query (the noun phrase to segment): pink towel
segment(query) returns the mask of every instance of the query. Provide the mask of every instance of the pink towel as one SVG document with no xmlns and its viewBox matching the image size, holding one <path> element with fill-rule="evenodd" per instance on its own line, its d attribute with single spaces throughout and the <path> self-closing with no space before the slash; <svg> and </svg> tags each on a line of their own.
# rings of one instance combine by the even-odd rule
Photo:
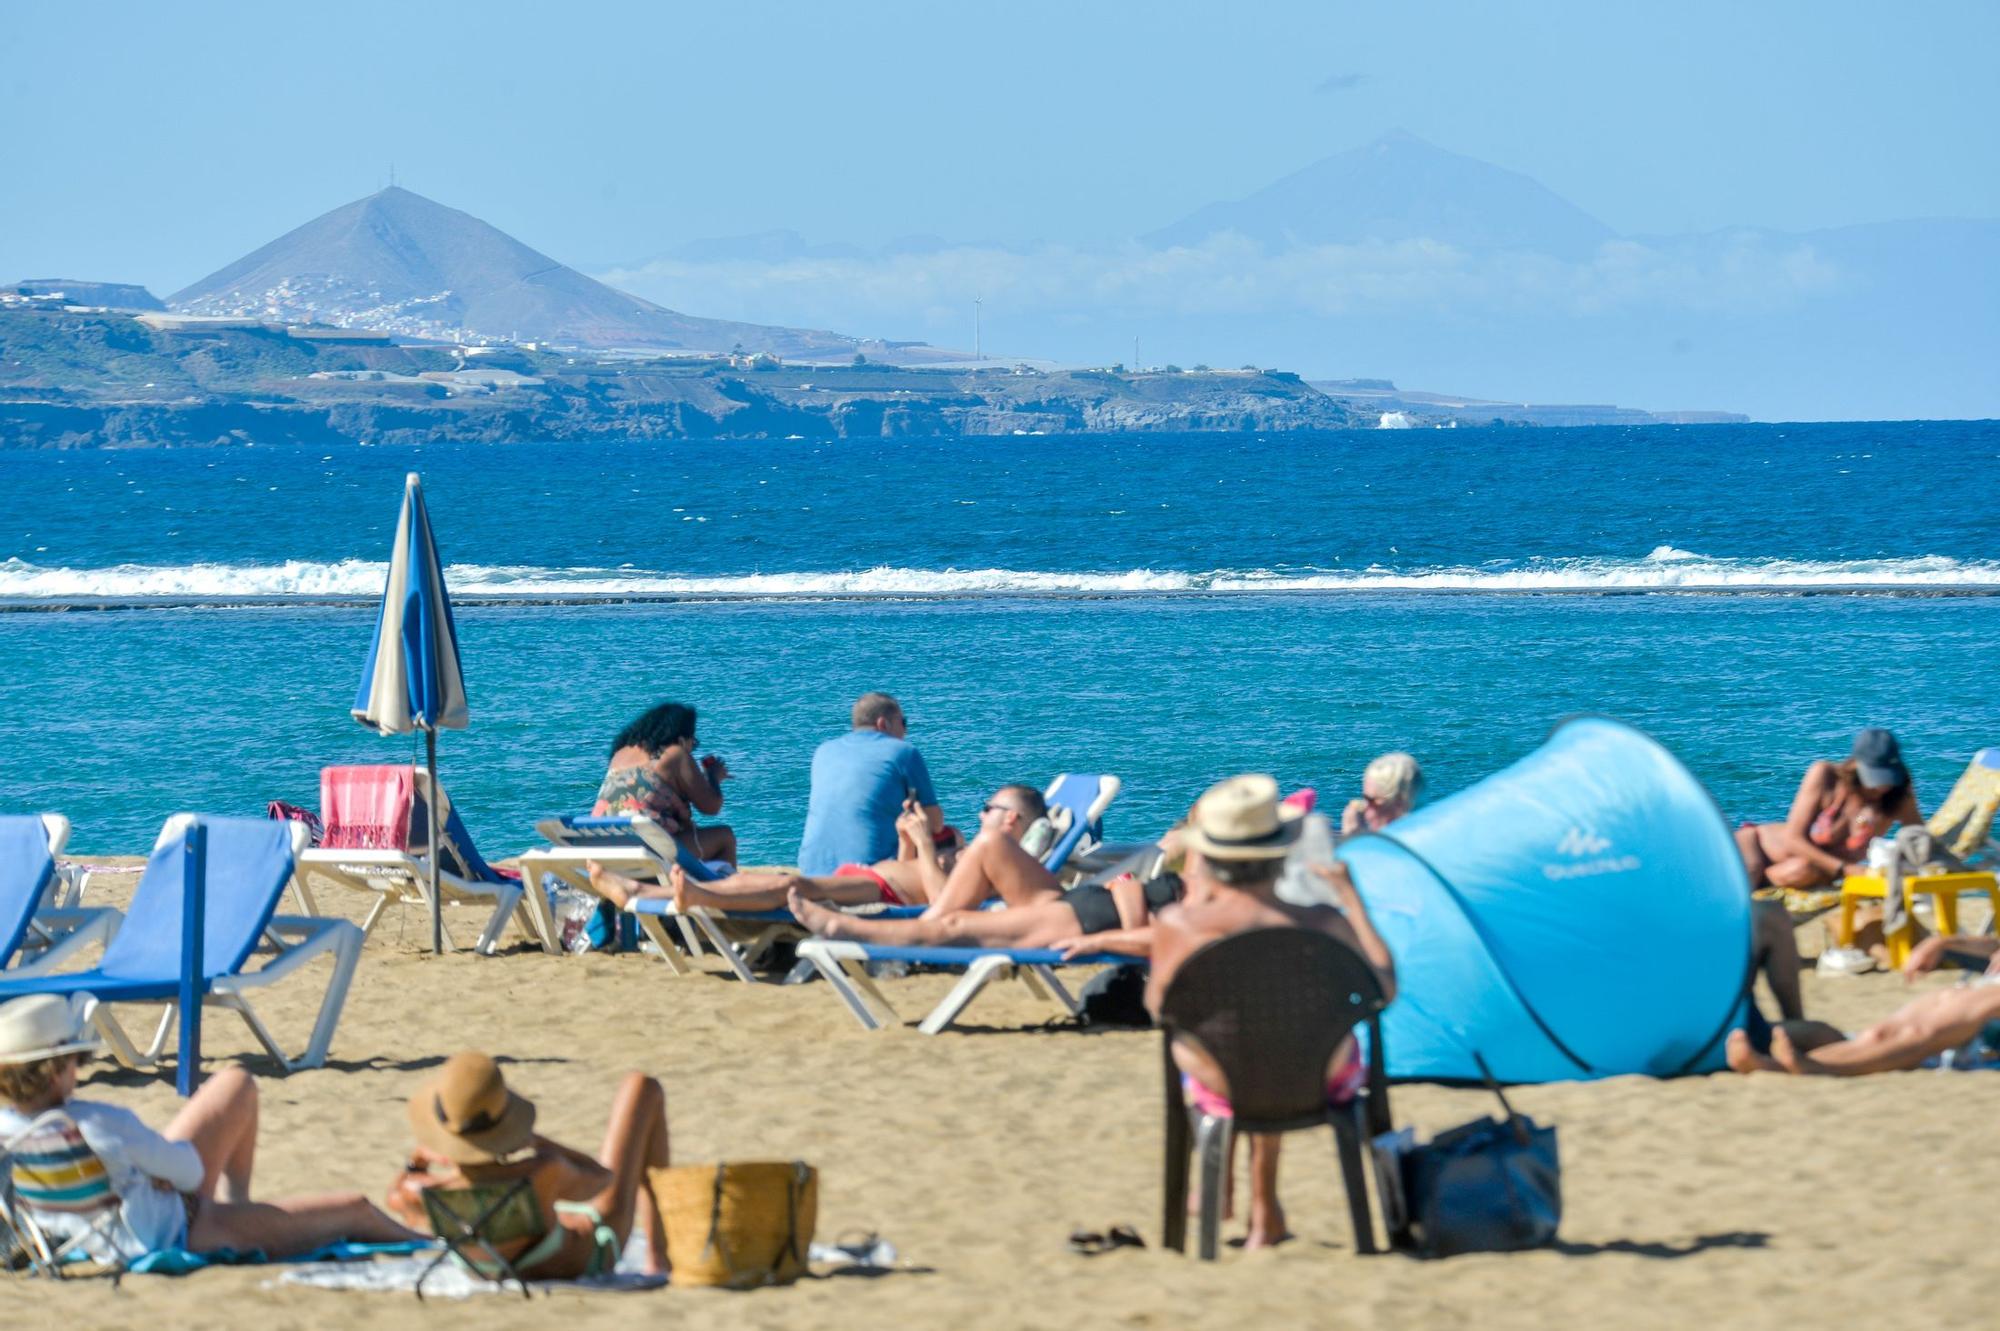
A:
<svg viewBox="0 0 2000 1331">
<path fill-rule="evenodd" d="M 1298 809 L 1302 813 L 1312 813 L 1316 806 L 1316 789 L 1308 787 L 1293 792 L 1282 801 L 1284 805 Z"/>
<path fill-rule="evenodd" d="M 407 849 L 414 796 L 413 769 L 407 766 L 331 766 L 322 770 L 321 814 L 325 825 L 323 847 L 349 849 Z"/>
</svg>

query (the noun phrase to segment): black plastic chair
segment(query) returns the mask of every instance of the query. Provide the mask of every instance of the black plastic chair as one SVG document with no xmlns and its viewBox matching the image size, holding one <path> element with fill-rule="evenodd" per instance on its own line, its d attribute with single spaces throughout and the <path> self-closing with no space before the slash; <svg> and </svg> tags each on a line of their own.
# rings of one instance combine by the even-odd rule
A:
<svg viewBox="0 0 2000 1331">
<path fill-rule="evenodd" d="M 1199 1257 L 1211 1261 L 1217 1254 L 1224 1179 L 1234 1133 L 1282 1133 L 1329 1125 L 1333 1127 L 1358 1253 L 1377 1253 L 1362 1153 L 1364 1139 L 1390 1129 L 1390 1114 L 1379 1013 L 1387 1005 L 1374 971 L 1355 950 L 1323 933 L 1297 928 L 1263 928 L 1217 940 L 1200 948 L 1184 962 L 1167 989 L 1160 1012 L 1166 1095 L 1165 1245 L 1185 1251 L 1190 1153 L 1199 1152 L 1202 1170 Z M 1191 1117 L 1173 1053 L 1176 1040 L 1197 1046 L 1214 1060 L 1225 1077 L 1234 1118 Z M 1369 1025 L 1367 1088 L 1346 1105 L 1327 1105 L 1326 1071 L 1338 1046 L 1364 1020 Z"/>
</svg>

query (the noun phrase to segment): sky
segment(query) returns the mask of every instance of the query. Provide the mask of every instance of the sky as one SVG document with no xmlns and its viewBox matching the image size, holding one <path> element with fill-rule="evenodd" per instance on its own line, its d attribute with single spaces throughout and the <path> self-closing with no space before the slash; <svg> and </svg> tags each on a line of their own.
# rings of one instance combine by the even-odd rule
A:
<svg viewBox="0 0 2000 1331">
<path fill-rule="evenodd" d="M 1999 5 L 1766 3 L 1592 4 L 1069 3 L 804 5 L 526 4 L 500 0 L 475 6 L 11 2 L 0 7 L 0 190 L 0 276 L 91 276 L 174 290 L 311 217 L 396 179 L 587 271 L 634 263 L 693 239 L 791 228 L 814 240 L 879 244 L 918 233 L 964 242 L 1103 244 L 1149 230 L 1400 126 L 1441 146 L 1529 174 L 1621 232 L 1646 234 L 1754 225 L 1793 230 L 1912 216 L 2000 217 Z"/>
<path fill-rule="evenodd" d="M 1078 363 L 1259 363 L 1499 398 L 1740 409 L 1769 418 L 2000 414 L 2000 233 L 1816 245 L 1791 233 L 1917 218 L 2000 219 L 1999 4 L 1945 0 L 1916 7 L 1796 0 L 1639 6 L 1545 0 L 1500 4 L 1150 1 L 712 5 L 595 2 L 317 5 L 7 0 L 0 21 L 0 276 L 138 281 L 164 297 L 326 211 L 396 182 L 482 219 L 560 261 L 687 313 L 970 347 L 972 297 L 982 295 L 988 351 Z M 1465 254 L 1441 246 L 1324 246 L 1261 255 L 1223 240 L 1164 258 L 1133 239 L 1395 130 L 1530 177 L 1607 225 L 1620 239 L 1582 263 Z M 689 242 L 778 231 L 853 250 L 774 260 L 688 259 Z M 1687 236 L 1764 227 L 1777 236 Z"/>
</svg>

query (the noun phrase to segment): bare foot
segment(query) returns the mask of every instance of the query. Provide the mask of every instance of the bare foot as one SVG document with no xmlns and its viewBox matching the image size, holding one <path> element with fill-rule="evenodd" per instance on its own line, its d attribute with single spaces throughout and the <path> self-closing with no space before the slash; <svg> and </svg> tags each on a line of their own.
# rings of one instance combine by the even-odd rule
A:
<svg viewBox="0 0 2000 1331">
<path fill-rule="evenodd" d="M 838 939 L 845 936 L 844 927 L 848 917 L 842 912 L 831 909 L 805 898 L 795 886 L 787 893 L 787 907 L 801 924 L 817 936 L 830 939 Z"/>
<path fill-rule="evenodd" d="M 669 883 L 677 912 L 684 913 L 688 910 L 687 893 L 687 876 L 678 862 L 669 867 Z"/>
<path fill-rule="evenodd" d="M 1276 1246 L 1290 1238 L 1282 1208 L 1273 1202 L 1268 1208 L 1254 1208 L 1248 1232 L 1243 1245 L 1245 1250 L 1250 1250 Z"/>
<path fill-rule="evenodd" d="M 1781 1026 L 1774 1029 L 1772 1039 L 1772 1055 L 1775 1062 L 1788 1072 L 1798 1075 L 1813 1075 L 1822 1074 L 1826 1071 L 1802 1051 L 1797 1048 L 1788 1032 Z"/>
<path fill-rule="evenodd" d="M 637 895 L 640 886 L 635 880 L 607 869 L 596 861 L 586 861 L 586 867 L 589 880 L 594 890 L 602 897 L 610 901 L 621 911 L 627 908 L 632 898 Z"/>
<path fill-rule="evenodd" d="M 1755 1072 L 1782 1072 L 1787 1070 L 1772 1058 L 1758 1054 L 1754 1049 L 1746 1031 L 1740 1029 L 1731 1032 L 1726 1043 L 1726 1061 L 1732 1070 L 1746 1075 Z"/>
</svg>

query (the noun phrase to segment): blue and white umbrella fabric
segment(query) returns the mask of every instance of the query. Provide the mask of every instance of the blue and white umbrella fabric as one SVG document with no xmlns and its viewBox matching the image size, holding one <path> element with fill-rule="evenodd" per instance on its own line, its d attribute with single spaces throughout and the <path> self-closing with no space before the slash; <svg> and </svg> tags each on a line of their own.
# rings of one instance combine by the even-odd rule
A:
<svg viewBox="0 0 2000 1331">
<path fill-rule="evenodd" d="M 425 801 L 429 817 L 430 896 L 434 950 L 442 952 L 441 900 L 439 893 L 439 801 L 436 773 L 436 733 L 440 728 L 463 729 L 468 723 L 468 708 L 451 605 L 417 472 L 408 474 L 381 611 L 352 713 L 355 720 L 385 735 L 424 731 L 430 790 Z"/>
</svg>

